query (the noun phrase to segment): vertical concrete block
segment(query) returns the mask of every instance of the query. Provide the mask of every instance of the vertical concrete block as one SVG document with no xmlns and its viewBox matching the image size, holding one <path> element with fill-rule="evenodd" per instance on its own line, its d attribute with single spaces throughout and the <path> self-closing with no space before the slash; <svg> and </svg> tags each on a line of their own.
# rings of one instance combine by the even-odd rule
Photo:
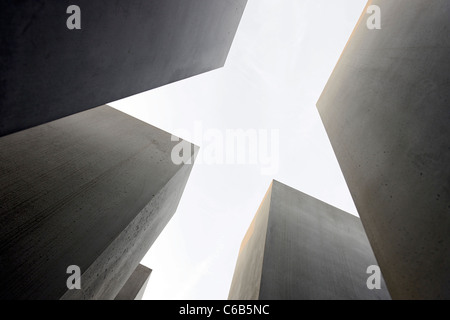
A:
<svg viewBox="0 0 450 320">
<path fill-rule="evenodd" d="M 317 105 L 325 127 L 373 249 L 381 268 L 392 297 L 400 299 L 450 299 L 450 293 L 450 64 L 450 2 L 445 0 L 430 1 L 412 0 L 372 0 L 367 5 L 377 5 L 381 12 L 381 29 L 369 30 L 366 22 L 370 15 L 364 12 L 331 76 Z"/>
<path fill-rule="evenodd" d="M 381 276 L 380 279 L 381 288 L 370 290 L 366 284 L 370 274 L 366 273 L 368 267 L 377 264 L 361 223 L 358 218 L 278 182 L 273 181 L 242 243 L 228 298 L 235 300 L 248 299 L 272 300 L 355 299 L 391 299 Z"/>
<path fill-rule="evenodd" d="M 75 2 L 67 0 L 24 0 L 20 1 L 0 1 L 0 136 L 5 135 L 108 103 L 179 80 L 222 67 L 227 56 L 246 4 L 247 0 L 81 0 Z M 67 21 L 73 13 L 67 13 L 68 7 L 75 4 L 80 8 L 80 29 L 68 29 Z"/>
<path fill-rule="evenodd" d="M 151 274 L 152 270 L 146 267 L 141 264 L 139 264 L 133 272 L 127 281 L 119 292 L 115 298 L 115 300 L 141 300 L 145 291 L 147 284 Z"/>
<path fill-rule="evenodd" d="M 152 244 L 175 212 L 191 170 L 192 164 L 175 165 L 171 158 L 172 149 L 179 142 L 171 141 L 170 134 L 107 106 L 102 106 L 0 138 L 0 224 L 2 228 L 0 235 L 0 299 L 114 299 Z M 81 270 L 81 290 L 69 290 L 65 283 L 70 274 L 66 273 L 67 267 L 76 264 Z M 196 147 L 191 145 L 193 160 Z"/>
</svg>

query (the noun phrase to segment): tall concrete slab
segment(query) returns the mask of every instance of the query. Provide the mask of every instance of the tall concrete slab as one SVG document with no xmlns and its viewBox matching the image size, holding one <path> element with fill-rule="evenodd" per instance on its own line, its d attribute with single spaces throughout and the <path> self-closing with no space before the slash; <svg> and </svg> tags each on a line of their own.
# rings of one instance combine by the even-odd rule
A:
<svg viewBox="0 0 450 320">
<path fill-rule="evenodd" d="M 5 135 L 79 112 L 224 66 L 247 0 L 78 0 L 74 2 L 67 0 L 24 0 L 20 1 L 0 1 L 0 136 Z M 80 29 L 68 29 L 67 22 L 75 13 L 67 8 L 76 4 L 80 9 Z"/>
<path fill-rule="evenodd" d="M 115 298 L 115 300 L 141 300 L 145 291 L 147 284 L 151 274 L 152 270 L 146 267 L 141 264 L 139 264 L 124 285 Z"/>
<path fill-rule="evenodd" d="M 370 0 L 368 5 L 377 5 L 381 11 L 381 30 L 369 30 L 366 25 L 369 14 L 363 14 L 317 104 L 318 109 L 364 226 L 393 298 L 402 299 L 450 299 L 450 73 L 450 2 L 445 0 L 426 1 L 416 0 Z"/>
<path fill-rule="evenodd" d="M 114 109 L 106 105 L 0 138 L 0 224 L 2 228 L 0 235 L 0 299 L 114 299 L 176 210 L 192 167 L 190 164 L 175 165 L 171 159 L 172 148 L 180 142 L 171 141 L 171 135 Z M 81 290 L 68 290 L 66 282 L 71 274 L 67 274 L 67 267 L 77 265 L 81 271 Z M 191 146 L 193 159 L 196 147 Z"/>
<path fill-rule="evenodd" d="M 237 300 L 257 299 L 264 300 L 308 300 L 323 299 L 327 300 L 362 299 L 391 299 L 384 283 L 381 277 L 381 289 L 370 290 L 366 284 L 370 274 L 366 273 L 369 266 L 377 264 L 359 218 L 349 214 L 276 181 L 273 181 L 242 243 L 228 299 Z"/>
</svg>

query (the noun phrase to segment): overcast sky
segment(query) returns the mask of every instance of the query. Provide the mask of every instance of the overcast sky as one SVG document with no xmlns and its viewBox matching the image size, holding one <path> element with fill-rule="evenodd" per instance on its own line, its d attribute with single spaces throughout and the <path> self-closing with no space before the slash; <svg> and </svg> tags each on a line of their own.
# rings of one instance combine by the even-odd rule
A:
<svg viewBox="0 0 450 320">
<path fill-rule="evenodd" d="M 355 215 L 356 210 L 321 121 L 315 105 L 367 1 L 363 0 L 249 0 L 226 64 L 223 68 L 118 101 L 109 105 L 200 146 L 201 150 L 198 156 L 202 163 L 195 164 L 176 213 L 141 263 L 153 270 L 143 299 L 227 299 L 241 241 L 270 183 L 274 179 Z M 209 134 L 213 132 L 226 136 L 226 131 L 238 129 L 279 133 L 278 153 L 271 155 L 274 162 L 278 158 L 278 170 L 266 175 L 258 164 L 206 164 L 202 152 L 214 142 Z"/>
</svg>

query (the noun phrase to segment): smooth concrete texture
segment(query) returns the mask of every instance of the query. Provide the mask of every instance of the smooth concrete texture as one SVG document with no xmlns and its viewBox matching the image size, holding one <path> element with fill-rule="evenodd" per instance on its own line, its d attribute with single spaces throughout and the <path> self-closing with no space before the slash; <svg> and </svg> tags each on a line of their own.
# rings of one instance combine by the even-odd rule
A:
<svg viewBox="0 0 450 320">
<path fill-rule="evenodd" d="M 175 212 L 189 175 L 192 165 L 174 165 L 171 159 L 171 151 L 178 142 L 172 141 L 170 134 L 107 106 L 103 106 L 0 138 L 0 222 L 2 229 L 0 236 L 0 299 L 114 299 L 159 234 Z M 69 276 L 66 271 L 70 265 L 78 265 L 81 270 L 81 290 L 67 290 L 66 281 Z M 192 146 L 192 158 L 197 147 Z"/>
<path fill-rule="evenodd" d="M 115 300 L 141 300 L 145 291 L 152 270 L 146 267 L 141 264 L 139 264 L 124 285 L 115 298 Z"/>
<path fill-rule="evenodd" d="M 382 30 L 369 30 L 366 26 L 367 15 L 363 14 L 317 105 L 332 145 L 393 299 L 450 299 L 450 89 L 450 1 L 444 0 L 425 1 L 419 0 L 378 0 L 368 2 L 381 8 Z"/>
<path fill-rule="evenodd" d="M 223 66 L 244 10 L 247 0 L 79 0 L 75 2 L 66 0 L 24 0 L 20 1 L 0 1 L 0 136 L 5 135 L 95 107 Z M 69 30 L 66 25 L 67 19 L 72 15 L 65 12 L 73 4 L 79 5 L 81 12 L 81 30 Z"/>
<path fill-rule="evenodd" d="M 259 296 L 261 275 L 262 271 L 262 259 L 264 252 L 267 226 L 270 207 L 270 202 L 272 190 L 272 184 L 271 184 L 242 242 L 239 253 L 239 258 L 236 265 L 234 274 L 231 285 L 228 299 L 253 300 L 257 300 Z"/>
<path fill-rule="evenodd" d="M 385 283 L 381 280 L 381 289 L 369 290 L 366 283 L 369 276 L 366 272 L 368 267 L 377 264 L 361 223 L 358 218 L 278 182 L 273 181 L 252 225 L 242 244 L 228 298 L 234 300 L 249 299 L 272 300 L 309 300 L 322 299 L 326 300 L 363 299 L 390 299 Z"/>
</svg>

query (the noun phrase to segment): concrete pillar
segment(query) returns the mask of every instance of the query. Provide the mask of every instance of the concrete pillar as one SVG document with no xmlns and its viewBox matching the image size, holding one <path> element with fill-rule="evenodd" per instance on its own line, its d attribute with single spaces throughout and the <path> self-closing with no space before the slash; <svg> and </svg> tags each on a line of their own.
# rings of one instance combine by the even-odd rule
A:
<svg viewBox="0 0 450 320">
<path fill-rule="evenodd" d="M 218 68 L 224 65 L 247 0 L 79 0 L 75 1 L 63 0 L 25 0 L 21 1 L 0 1 L 0 136 L 5 135 L 111 102 L 176 81 Z M 75 4 L 80 8 L 80 29 L 68 29 L 67 23 L 75 13 L 71 10 L 67 13 L 68 7 Z"/>
<path fill-rule="evenodd" d="M 175 212 L 191 170 L 192 164 L 177 165 L 172 162 L 171 153 L 174 146 L 180 142 L 172 141 L 170 134 L 107 106 L 102 106 L 0 138 L 0 224 L 2 228 L 0 235 L 0 299 L 114 299 L 150 247 Z M 67 268 L 73 265 L 79 266 L 81 275 L 81 290 L 68 290 L 66 283 L 71 274 L 67 274 Z M 195 147 L 190 145 L 192 159 Z"/>
<path fill-rule="evenodd" d="M 380 274 L 380 289 L 369 289 L 366 282 L 372 274 L 366 273 L 369 266 L 377 265 L 376 261 L 360 221 L 358 218 L 276 181 L 273 181 L 251 224 L 242 242 L 229 294 L 229 300 L 277 300 L 350 299 L 391 299 Z"/>
<path fill-rule="evenodd" d="M 450 299 L 450 73 L 450 1 L 444 0 L 425 1 L 419 0 L 373 0 L 368 5 L 377 5 L 381 13 L 381 29 L 370 30 L 367 26 L 367 20 L 371 15 L 364 12 L 323 92 L 317 106 L 334 150 L 392 297 L 399 299 Z"/>
<path fill-rule="evenodd" d="M 133 272 L 127 281 L 119 292 L 115 298 L 115 300 L 142 300 L 143 295 L 145 291 L 152 270 L 146 267 L 141 264 L 139 264 Z"/>
</svg>

